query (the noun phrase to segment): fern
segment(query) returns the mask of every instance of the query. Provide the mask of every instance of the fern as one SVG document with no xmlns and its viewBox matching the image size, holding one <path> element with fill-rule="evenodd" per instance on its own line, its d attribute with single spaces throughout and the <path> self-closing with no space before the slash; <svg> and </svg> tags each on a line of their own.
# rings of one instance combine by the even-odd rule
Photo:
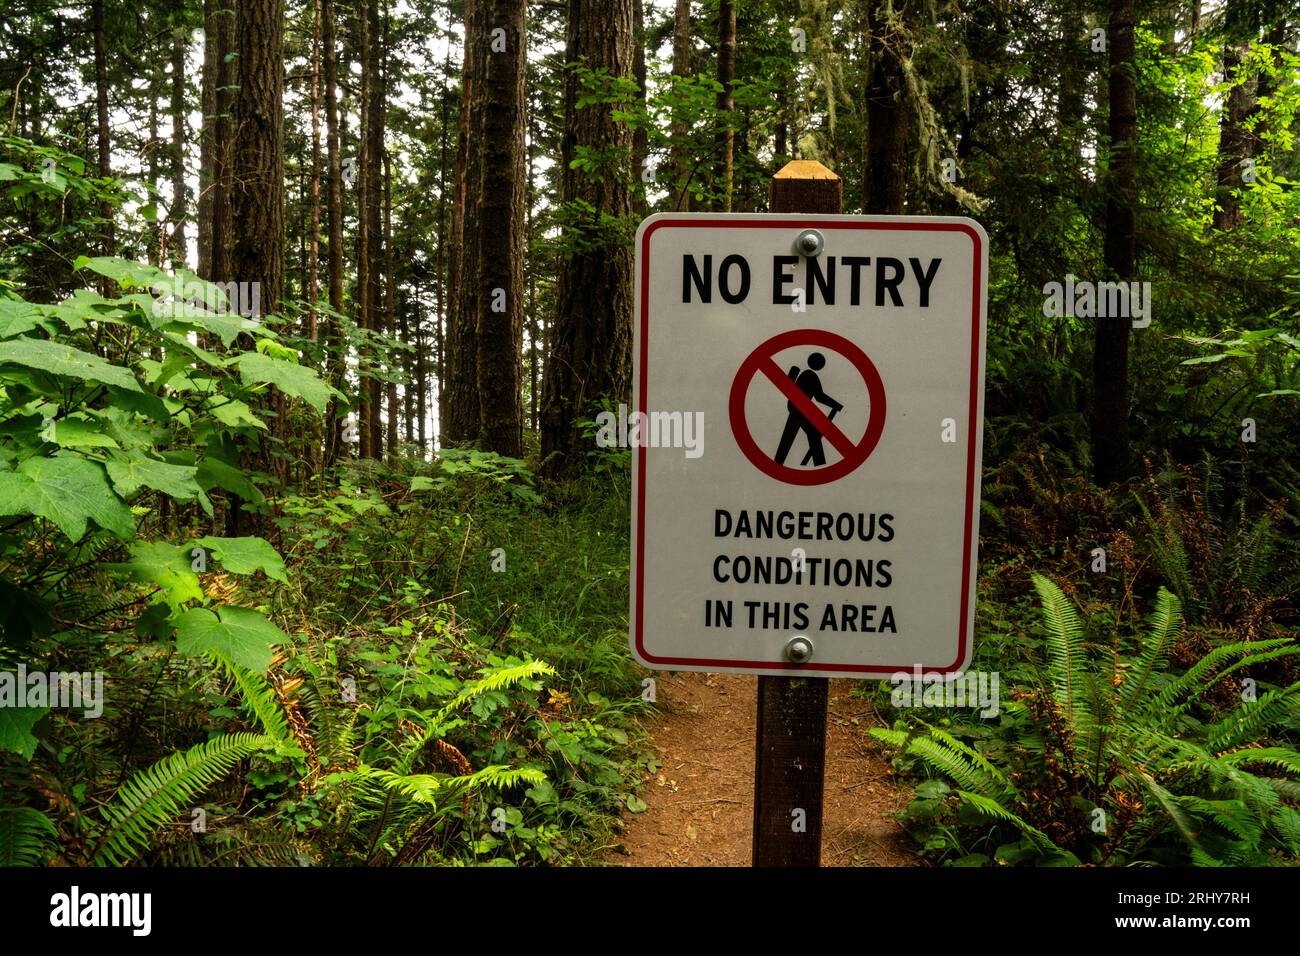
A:
<svg viewBox="0 0 1300 956">
<path fill-rule="evenodd" d="M 1214 681 L 1249 662 L 1259 662 L 1277 656 L 1285 656 L 1289 653 L 1300 653 L 1300 649 L 1288 651 L 1287 646 L 1290 642 L 1284 639 L 1251 643 L 1239 642 L 1214 648 L 1187 670 L 1169 683 L 1140 709 L 1141 714 L 1157 715 L 1160 726 L 1168 726 L 1174 717 L 1213 686 Z M 1223 663 L 1238 655 L 1248 655 L 1236 664 L 1220 671 Z"/>
<path fill-rule="evenodd" d="M 43 864 L 58 834 L 52 822 L 43 814 L 31 807 L 17 806 L 13 807 L 0 807 L 0 867 L 28 867 Z"/>
<path fill-rule="evenodd" d="M 541 770 L 530 768 L 512 768 L 501 765 L 491 765 L 469 775 L 447 778 L 443 782 L 449 789 L 470 790 L 486 787 L 497 789 L 509 789 L 523 783 L 534 784 L 546 782 L 546 776 Z"/>
<path fill-rule="evenodd" d="M 486 693 L 512 686 L 535 676 L 556 673 L 550 665 L 539 661 L 530 661 L 522 664 L 497 668 L 478 680 L 466 683 L 452 699 L 430 717 L 423 733 L 407 746 L 397 764 L 398 773 L 408 774 L 421 753 L 430 741 L 441 736 L 453 726 L 447 719 L 461 706 Z"/>
<path fill-rule="evenodd" d="M 1144 646 L 1134 669 L 1122 686 L 1121 699 L 1124 707 L 1131 707 L 1141 698 L 1153 673 L 1165 665 L 1170 650 L 1181 627 L 1181 603 L 1176 596 L 1162 586 L 1157 594 L 1157 603 L 1150 622 L 1150 636 L 1143 642 Z"/>
<path fill-rule="evenodd" d="M 874 727 L 870 733 L 877 738 L 901 747 L 904 753 L 916 757 L 929 766 L 957 782 L 960 787 L 1003 803 L 1011 803 L 1016 794 L 999 772 L 988 773 L 972 756 L 979 755 L 958 741 L 954 748 L 930 736 L 916 736 Z"/>
<path fill-rule="evenodd" d="M 554 675 L 555 671 L 550 665 L 539 661 L 529 661 L 519 665 L 498 668 L 478 680 L 466 683 L 453 699 L 436 712 L 431 719 L 430 725 L 435 727 L 441 724 L 448 716 L 462 705 L 487 692 L 507 688 L 530 678 L 542 675 Z"/>
<path fill-rule="evenodd" d="M 236 733 L 221 736 L 169 756 L 136 775 L 119 789 L 113 802 L 102 809 L 106 830 L 90 859 L 93 865 L 120 865 L 130 861 L 148 848 L 158 829 L 173 821 L 188 809 L 190 801 L 201 792 L 224 776 L 242 759 L 259 750 L 274 748 L 276 743 L 272 738 L 248 733 Z"/>
<path fill-rule="evenodd" d="M 266 679 L 250 670 L 235 663 L 219 651 L 210 648 L 206 653 L 239 688 L 244 705 L 254 716 L 267 736 L 274 740 L 283 748 L 290 748 L 294 746 L 286 718 L 273 689 Z"/>
<path fill-rule="evenodd" d="M 1069 722 L 1071 732 L 1085 735 L 1092 727 L 1092 718 L 1081 687 L 1084 668 L 1082 640 L 1083 627 L 1072 604 L 1056 583 L 1041 575 L 1033 574 L 1032 581 L 1041 598 L 1044 622 L 1047 630 L 1048 674 L 1054 698 Z"/>
<path fill-rule="evenodd" d="M 965 803 L 984 815 L 1000 821 L 1010 822 L 1029 838 L 1040 852 L 1046 855 L 1061 854 L 1065 852 L 1046 835 L 1001 805 L 998 801 L 984 795 L 958 789 L 955 794 Z"/>
</svg>

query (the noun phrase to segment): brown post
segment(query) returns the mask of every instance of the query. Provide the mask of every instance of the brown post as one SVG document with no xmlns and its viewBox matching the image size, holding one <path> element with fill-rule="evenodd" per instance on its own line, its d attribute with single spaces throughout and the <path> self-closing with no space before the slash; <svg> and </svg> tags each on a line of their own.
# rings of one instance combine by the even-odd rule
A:
<svg viewBox="0 0 1300 956">
<path fill-rule="evenodd" d="M 819 866 L 820 862 L 828 680 L 821 677 L 758 677 L 753 853 L 753 866 Z M 776 173 L 770 188 L 770 213 L 839 214 L 842 210 L 842 179 L 816 161 L 793 161 Z"/>
</svg>

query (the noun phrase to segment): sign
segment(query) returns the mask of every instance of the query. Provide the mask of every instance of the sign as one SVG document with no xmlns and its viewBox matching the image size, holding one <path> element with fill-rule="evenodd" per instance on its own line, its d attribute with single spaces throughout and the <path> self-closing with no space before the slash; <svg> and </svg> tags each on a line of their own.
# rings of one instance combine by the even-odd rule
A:
<svg viewBox="0 0 1300 956">
<path fill-rule="evenodd" d="M 633 406 L 620 414 L 619 437 L 633 448 L 630 644 L 638 661 L 655 669 L 868 678 L 904 671 L 953 672 L 966 668 L 971 656 L 980 486 L 988 239 L 979 224 L 965 218 L 876 216 L 659 214 L 646 219 L 637 233 Z"/>
</svg>

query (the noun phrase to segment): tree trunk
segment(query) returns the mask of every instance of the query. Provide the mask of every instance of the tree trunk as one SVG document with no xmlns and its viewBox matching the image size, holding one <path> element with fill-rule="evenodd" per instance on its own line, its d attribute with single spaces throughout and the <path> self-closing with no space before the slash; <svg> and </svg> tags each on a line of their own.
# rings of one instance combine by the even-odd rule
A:
<svg viewBox="0 0 1300 956">
<path fill-rule="evenodd" d="M 384 186 L 383 197 L 383 257 L 385 277 L 383 292 L 383 313 L 386 317 L 386 329 L 391 333 L 398 332 L 397 315 L 397 300 L 395 284 L 395 257 L 393 248 L 392 217 L 392 179 L 390 158 L 385 150 L 383 158 Z M 389 361 L 390 374 L 386 383 L 385 405 L 387 410 L 386 433 L 387 456 L 390 464 L 396 461 L 400 447 L 398 391 L 393 368 L 397 363 Z M 399 360 L 405 365 L 406 352 L 401 351 Z M 400 339 L 404 344 L 407 340 L 403 327 Z"/>
<path fill-rule="evenodd" d="M 466 255 L 465 242 L 474 230 L 466 220 L 477 213 L 467 207 L 471 199 L 468 184 L 470 159 L 470 101 L 478 94 L 476 73 L 486 54 L 487 36 L 480 33 L 479 6 L 488 0 L 465 0 L 461 97 L 458 129 L 455 198 L 452 209 L 449 285 L 447 302 L 446 359 L 445 376 L 441 378 L 439 399 L 441 439 L 443 445 L 474 441 L 478 438 L 479 418 L 476 324 L 473 296 L 464 276 L 465 269 L 474 267 L 474 260 Z"/>
<path fill-rule="evenodd" d="M 357 219 L 356 250 L 356 300 L 358 304 L 358 325 L 362 331 L 374 331 L 374 313 L 371 303 L 372 273 L 378 264 L 370 257 L 370 184 L 373 173 L 369 151 L 372 104 L 372 39 L 369 27 L 369 7 L 374 0 L 356 6 L 356 43 L 361 68 L 359 102 L 360 125 L 356 173 Z M 357 431 L 359 435 L 359 456 L 364 459 L 377 457 L 378 453 L 374 446 L 377 429 L 372 428 L 373 394 L 372 381 L 359 374 L 358 388 Z M 376 357 L 371 346 L 364 344 L 359 349 L 359 366 L 372 366 Z"/>
<path fill-rule="evenodd" d="M 321 167 L 320 96 L 321 0 L 313 0 L 313 22 L 311 56 L 311 86 L 310 90 L 311 134 L 310 228 L 308 240 L 307 292 L 306 297 L 309 304 L 306 333 L 309 339 L 316 340 L 318 333 L 318 314 L 316 305 L 319 293 L 319 254 L 321 213 L 320 180 Z"/>
<path fill-rule="evenodd" d="M 365 163 L 371 172 L 366 181 L 366 254 L 370 262 L 365 290 L 368 328 L 375 333 L 383 333 L 389 326 L 384 307 L 383 283 L 384 243 L 382 219 L 384 145 L 386 118 L 386 72 L 385 68 L 386 44 L 380 21 L 379 0 L 370 0 L 368 7 L 369 24 L 367 29 L 369 74 L 368 92 L 370 101 L 367 111 L 369 122 L 366 132 Z M 382 418 L 385 391 L 383 383 L 377 377 L 369 380 L 369 427 L 371 435 L 371 454 L 376 460 L 384 457 L 385 435 Z M 373 359 L 378 367 L 383 357 L 377 347 Z"/>
<path fill-rule="evenodd" d="M 524 256 L 525 152 L 526 0 L 481 0 L 478 6 L 484 15 L 483 28 L 475 33 L 484 45 L 482 83 L 471 99 L 471 152 L 477 162 L 471 163 L 468 196 L 474 208 L 473 222 L 466 220 L 466 260 L 463 266 L 463 283 L 476 325 L 479 436 L 485 449 L 516 458 L 522 455 L 521 357 L 524 296 L 523 270 Z M 504 38 L 491 36 L 494 29 L 504 29 Z"/>
<path fill-rule="evenodd" d="M 98 177 L 105 179 L 111 177 L 111 134 L 109 122 L 109 114 L 106 41 L 105 37 L 104 0 L 91 0 L 93 38 L 97 129 L 98 165 Z M 102 246 L 104 256 L 113 256 L 116 250 L 112 206 L 105 201 L 100 211 L 105 222 Z"/>
<path fill-rule="evenodd" d="M 177 26 L 173 40 L 171 100 L 172 126 L 171 160 L 172 199 L 169 217 L 171 227 L 170 244 L 172 269 L 176 270 L 187 267 L 185 179 L 184 151 L 185 147 L 185 62 L 187 46 L 185 30 Z"/>
<path fill-rule="evenodd" d="M 679 116 L 679 110 L 674 112 L 671 127 L 672 143 L 672 188 L 673 208 L 678 211 L 688 209 L 691 192 L 692 167 L 687 139 L 689 127 L 684 116 Z M 693 76 L 692 62 L 691 0 L 676 0 L 674 25 L 672 71 L 673 77 L 685 79 Z"/>
<path fill-rule="evenodd" d="M 238 281 L 260 282 L 260 304 L 264 311 L 274 310 L 284 291 L 283 243 L 283 19 L 282 0 L 239 0 L 235 48 L 238 52 L 238 90 L 233 109 L 234 130 L 232 153 L 232 199 L 236 226 L 231 245 L 231 273 Z"/>
<path fill-rule="evenodd" d="M 438 389 L 436 405 L 439 423 L 438 437 L 444 435 L 447 410 L 444 400 L 444 384 L 447 369 L 444 330 L 447 319 L 452 255 L 448 243 L 449 233 L 448 210 L 460 199 L 459 194 L 449 204 L 447 200 L 448 187 L 447 172 L 450 92 L 448 86 L 450 71 L 452 40 L 450 29 L 453 19 L 450 1 L 447 10 L 447 46 L 445 52 L 440 105 L 438 231 L 434 263 L 435 305 L 432 313 L 434 346 L 436 359 L 433 370 Z M 421 379 L 421 401 L 425 400 L 426 381 Z M 422 352 L 420 369 L 423 374 L 428 366 Z M 422 405 L 421 424 L 423 429 L 425 415 Z M 425 447 L 423 433 L 420 444 Z"/>
<path fill-rule="evenodd" d="M 341 315 L 343 308 L 342 172 L 341 168 L 337 80 L 338 64 L 335 46 L 335 20 L 332 0 L 320 0 L 322 49 L 325 78 L 326 146 L 326 161 L 328 169 L 327 212 L 328 248 L 327 265 L 330 308 Z M 346 368 L 337 320 L 331 316 L 326 323 L 327 359 L 331 384 L 342 391 Z M 332 465 L 345 451 L 337 399 L 331 398 L 326 413 L 326 466 Z"/>
<path fill-rule="evenodd" d="M 538 410 L 539 406 L 539 362 L 541 355 L 538 338 L 539 326 L 537 311 L 536 266 L 534 241 L 534 215 L 533 210 L 536 194 L 534 175 L 537 135 L 530 106 L 528 138 L 526 210 L 527 215 L 525 247 L 526 256 L 529 369 L 529 427 L 535 431 L 539 428 Z"/>
<path fill-rule="evenodd" d="M 1252 108 L 1254 79 L 1237 79 L 1236 74 L 1244 58 L 1247 45 L 1230 43 L 1223 49 L 1224 77 L 1236 80 L 1228 92 L 1220 119 L 1219 162 L 1217 172 L 1217 204 L 1213 220 L 1215 229 L 1230 230 L 1238 228 L 1243 223 L 1239 202 L 1234 192 L 1242 187 L 1243 162 L 1253 155 L 1253 135 L 1244 123 Z"/>
<path fill-rule="evenodd" d="M 1107 43 L 1110 54 L 1109 95 L 1109 124 L 1110 164 L 1106 177 L 1106 226 L 1104 240 L 1104 260 L 1111 279 L 1125 281 L 1134 277 L 1136 256 L 1135 215 L 1137 200 L 1136 171 L 1135 0 L 1112 0 Z M 1091 426 L 1095 481 L 1105 486 L 1123 477 L 1127 473 L 1129 452 L 1129 426 L 1128 356 L 1131 319 L 1122 317 L 1096 318 L 1093 378 L 1093 414 Z"/>
<path fill-rule="evenodd" d="M 731 212 L 734 169 L 734 132 L 732 125 L 734 106 L 733 82 L 735 75 L 736 41 L 736 13 L 734 0 L 719 0 L 717 72 L 717 80 L 721 87 L 716 98 L 716 107 L 719 112 L 716 142 L 717 158 L 714 187 L 716 196 L 714 209 L 724 212 Z"/>
<path fill-rule="evenodd" d="M 633 133 L 632 151 L 634 175 L 638 184 L 634 191 L 634 204 L 638 217 L 644 218 L 650 212 L 647 199 L 646 164 L 649 154 L 648 129 L 646 123 L 638 123 Z M 644 17 L 643 0 L 633 0 L 633 33 L 634 51 L 633 74 L 638 90 L 638 105 L 641 110 L 645 110 L 647 91 L 647 69 L 645 53 Z"/>
<path fill-rule="evenodd" d="M 234 48 L 237 52 L 238 92 L 234 100 L 231 158 L 232 241 L 230 255 L 231 276 L 238 282 L 256 283 L 262 311 L 275 311 L 284 292 L 283 165 L 283 10 L 281 0 L 238 0 Z M 260 452 L 253 465 L 271 473 L 272 469 L 267 437 L 283 437 L 284 421 L 278 417 L 269 422 L 270 436 L 263 436 Z M 233 508 L 235 531 L 243 524 Z M 268 398 L 274 402 L 275 389 Z"/>
<path fill-rule="evenodd" d="M 548 474 L 557 475 L 575 470 L 581 461 L 574 421 L 590 412 L 592 403 L 603 396 L 615 403 L 629 400 L 631 383 L 632 249 L 627 242 L 609 240 L 598 246 L 575 253 L 561 263 L 551 344 L 545 368 L 541 432 L 543 461 Z M 578 203 L 588 203 L 596 215 L 627 219 L 632 212 L 631 197 L 623 177 L 615 170 L 591 172 L 571 168 L 571 160 L 583 149 L 605 154 L 627 151 L 631 137 L 625 125 L 615 122 L 610 105 L 576 106 L 580 90 L 576 75 L 568 74 L 565 83 L 562 153 L 562 202 L 571 208 Z M 569 0 L 566 62 L 585 61 L 591 69 L 607 69 L 612 77 L 625 77 L 632 71 L 632 0 L 614 0 L 597 5 L 589 0 Z"/>
<path fill-rule="evenodd" d="M 903 24 L 908 4 L 902 3 L 895 7 L 891 0 L 872 0 L 869 16 L 871 71 L 867 92 L 867 156 L 863 194 L 865 213 L 903 214 L 906 202 L 910 114 L 901 57 L 909 55 L 907 30 Z"/>
<path fill-rule="evenodd" d="M 197 273 L 202 278 L 211 279 L 212 259 L 212 235 L 214 175 L 214 150 L 217 103 L 217 74 L 222 53 L 218 48 L 218 28 L 216 23 L 220 0 L 203 0 L 204 54 L 200 93 L 201 124 L 199 136 L 200 159 L 197 212 L 197 250 L 198 254 Z"/>
</svg>

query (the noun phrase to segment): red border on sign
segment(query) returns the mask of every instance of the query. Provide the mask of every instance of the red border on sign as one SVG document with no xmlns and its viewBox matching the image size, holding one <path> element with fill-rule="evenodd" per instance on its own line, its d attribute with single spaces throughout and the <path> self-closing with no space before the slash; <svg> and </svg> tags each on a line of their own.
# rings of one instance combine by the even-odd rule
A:
<svg viewBox="0 0 1300 956">
<path fill-rule="evenodd" d="M 883 432 L 886 412 L 885 390 L 878 371 L 867 355 L 855 344 L 840 335 L 819 329 L 800 329 L 781 333 L 760 344 L 742 363 L 734 379 L 729 399 L 729 416 L 733 434 L 740 449 L 759 470 L 777 480 L 790 484 L 809 486 L 827 483 L 848 475 L 864 462 L 877 445 Z M 805 470 L 778 463 L 758 446 L 749 429 L 745 416 L 745 402 L 750 383 L 763 370 L 780 392 L 792 384 L 780 369 L 767 370 L 765 366 L 776 352 L 804 344 L 835 352 L 848 360 L 863 377 L 869 395 L 869 419 L 863 438 L 855 444 L 845 437 L 846 447 L 825 434 L 842 457 L 835 463 L 815 469 Z M 811 417 L 820 410 L 796 390 L 789 398 L 812 407 L 804 413 L 817 425 L 817 419 Z M 827 427 L 835 428 L 823 414 Z"/>
<path fill-rule="evenodd" d="M 637 410 L 645 414 L 649 406 L 646 350 L 648 341 L 649 285 L 649 244 L 653 233 L 665 226 L 696 228 L 779 228 L 854 229 L 889 231 L 962 232 L 974 242 L 972 277 L 971 368 L 968 400 L 969 406 L 966 491 L 960 616 L 958 622 L 958 653 L 953 663 L 943 668 L 925 668 L 922 673 L 950 673 L 965 659 L 970 638 L 968 609 L 972 600 L 970 573 L 974 552 L 972 539 L 975 493 L 976 436 L 978 432 L 981 288 L 984 251 L 982 234 L 970 226 L 959 222 L 910 222 L 906 220 L 849 220 L 791 216 L 771 219 L 710 218 L 698 217 L 655 220 L 641 235 L 639 382 Z M 644 575 L 646 456 L 638 455 L 636 532 L 638 553 L 633 623 L 637 651 L 645 661 L 663 665 L 738 667 L 796 672 L 806 670 L 852 674 L 912 672 L 917 662 L 904 662 L 893 666 L 786 662 L 669 657 L 661 657 L 648 653 L 644 645 Z"/>
</svg>

